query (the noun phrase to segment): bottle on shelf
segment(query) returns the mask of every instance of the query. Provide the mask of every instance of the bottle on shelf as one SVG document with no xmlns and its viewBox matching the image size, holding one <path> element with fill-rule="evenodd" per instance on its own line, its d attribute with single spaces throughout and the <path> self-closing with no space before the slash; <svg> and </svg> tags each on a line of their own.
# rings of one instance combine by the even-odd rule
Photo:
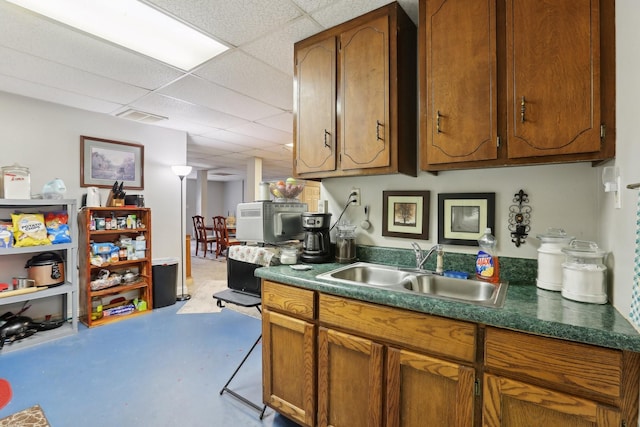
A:
<svg viewBox="0 0 640 427">
<path fill-rule="evenodd" d="M 500 276 L 499 261 L 496 252 L 497 243 L 495 237 L 492 235 L 491 228 L 486 228 L 483 236 L 478 241 L 480 249 L 478 252 L 476 260 L 476 278 L 493 283 L 498 283 L 500 280 Z"/>
</svg>

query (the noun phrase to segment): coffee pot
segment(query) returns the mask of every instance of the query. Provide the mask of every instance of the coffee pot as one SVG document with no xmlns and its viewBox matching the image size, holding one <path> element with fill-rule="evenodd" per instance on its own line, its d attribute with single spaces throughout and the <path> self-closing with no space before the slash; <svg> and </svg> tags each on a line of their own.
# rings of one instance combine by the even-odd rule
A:
<svg viewBox="0 0 640 427">
<path fill-rule="evenodd" d="M 319 213 L 305 212 L 301 214 L 303 228 L 305 233 L 303 241 L 303 251 L 300 257 L 302 261 L 310 263 L 322 263 L 331 261 L 330 246 L 330 239 L 329 230 L 331 213 Z"/>
</svg>

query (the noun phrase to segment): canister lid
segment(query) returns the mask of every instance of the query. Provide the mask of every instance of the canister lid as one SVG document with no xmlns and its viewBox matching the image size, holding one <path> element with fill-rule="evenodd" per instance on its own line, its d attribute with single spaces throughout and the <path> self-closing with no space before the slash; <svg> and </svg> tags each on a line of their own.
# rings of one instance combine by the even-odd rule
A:
<svg viewBox="0 0 640 427">
<path fill-rule="evenodd" d="M 54 265 L 63 262 L 63 258 L 58 254 L 54 252 L 46 252 L 35 256 L 28 260 L 25 268 L 35 266 Z"/>
<path fill-rule="evenodd" d="M 569 243 L 568 247 L 561 249 L 566 254 L 578 258 L 587 258 L 591 259 L 598 258 L 602 258 L 606 255 L 606 251 L 601 250 L 596 243 L 591 241 L 574 240 Z"/>
<path fill-rule="evenodd" d="M 564 229 L 558 228 L 553 228 L 549 227 L 545 233 L 539 234 L 536 236 L 541 242 L 546 243 L 568 243 L 574 239 L 574 236 L 568 236 Z"/>
</svg>

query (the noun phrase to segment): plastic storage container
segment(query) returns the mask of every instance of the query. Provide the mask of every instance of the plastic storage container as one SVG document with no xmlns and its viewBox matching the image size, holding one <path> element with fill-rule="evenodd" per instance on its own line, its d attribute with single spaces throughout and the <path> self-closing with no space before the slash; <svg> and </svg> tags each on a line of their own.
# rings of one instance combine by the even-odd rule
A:
<svg viewBox="0 0 640 427">
<path fill-rule="evenodd" d="M 563 273 L 562 268 L 562 264 L 565 260 L 565 254 L 561 251 L 575 238 L 572 236 L 568 236 L 564 230 L 559 228 L 550 228 L 543 234 L 539 234 L 537 237 L 541 242 L 538 252 L 537 288 L 554 291 L 561 291 L 562 287 L 562 279 Z"/>
<path fill-rule="evenodd" d="M 31 197 L 30 173 L 28 168 L 15 164 L 11 166 L 5 166 L 1 168 L 0 181 L 0 197 L 7 199 L 30 199 Z"/>
<path fill-rule="evenodd" d="M 606 284 L 606 276 L 607 268 L 604 264 L 605 251 L 601 250 L 595 242 L 574 240 L 567 247 L 561 250 L 566 254 L 566 260 L 562 265 L 563 273 L 561 295 L 565 298 L 576 301 L 591 303 L 602 304 L 607 303 Z"/>
<path fill-rule="evenodd" d="M 335 260 L 339 263 L 350 263 L 355 261 L 356 257 L 356 252 L 355 233 L 356 225 L 342 224 L 337 226 L 338 231 L 336 239 Z"/>
<path fill-rule="evenodd" d="M 480 249 L 476 259 L 476 278 L 493 283 L 498 283 L 500 279 L 499 272 L 499 261 L 496 252 L 497 241 L 491 232 L 491 228 L 486 228 L 483 236 L 478 241 Z"/>
<path fill-rule="evenodd" d="M 162 258 L 152 260 L 153 294 L 153 308 L 160 308 L 175 304 L 177 297 L 177 278 L 178 264 L 179 260 L 176 258 Z"/>
</svg>

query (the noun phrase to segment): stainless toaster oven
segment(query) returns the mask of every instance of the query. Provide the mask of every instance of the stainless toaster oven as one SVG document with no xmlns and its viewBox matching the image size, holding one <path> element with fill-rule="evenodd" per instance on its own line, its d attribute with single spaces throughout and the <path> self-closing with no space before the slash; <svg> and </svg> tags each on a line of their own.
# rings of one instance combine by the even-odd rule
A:
<svg viewBox="0 0 640 427">
<path fill-rule="evenodd" d="M 261 201 L 238 204 L 236 215 L 236 239 L 243 242 L 276 243 L 291 240 L 301 240 L 304 236 L 301 214 L 307 211 L 307 203 L 300 203 Z"/>
</svg>

